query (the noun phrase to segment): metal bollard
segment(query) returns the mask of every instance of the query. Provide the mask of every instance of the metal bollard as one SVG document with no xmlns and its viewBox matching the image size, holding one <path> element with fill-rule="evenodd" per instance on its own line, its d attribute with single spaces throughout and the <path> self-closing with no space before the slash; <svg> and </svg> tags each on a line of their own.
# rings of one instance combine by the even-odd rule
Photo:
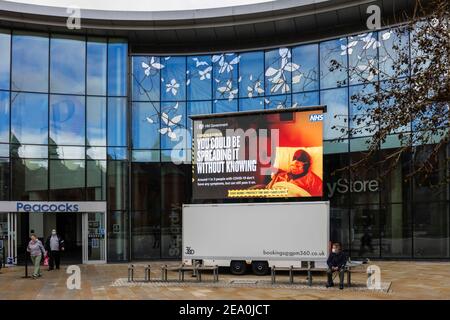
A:
<svg viewBox="0 0 450 320">
<path fill-rule="evenodd" d="M 132 264 L 128 266 L 128 282 L 130 282 L 134 281 L 134 265 Z"/>
<path fill-rule="evenodd" d="M 145 280 L 145 282 L 149 282 L 150 280 L 150 273 L 151 269 L 150 265 L 146 265 L 145 269 L 144 270 L 145 276 L 144 274 Z"/>
</svg>

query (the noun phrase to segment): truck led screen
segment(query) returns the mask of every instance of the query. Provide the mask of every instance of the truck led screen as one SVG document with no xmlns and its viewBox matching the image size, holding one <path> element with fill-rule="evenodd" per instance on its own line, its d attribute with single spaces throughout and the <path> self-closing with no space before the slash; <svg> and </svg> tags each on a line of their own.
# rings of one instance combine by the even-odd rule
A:
<svg viewBox="0 0 450 320">
<path fill-rule="evenodd" d="M 253 113 L 239 113 L 204 116 L 193 116 L 193 139 L 192 148 L 193 182 L 193 199 L 269 198 L 302 197 L 323 197 L 323 107 L 317 108 L 284 110 Z"/>
</svg>

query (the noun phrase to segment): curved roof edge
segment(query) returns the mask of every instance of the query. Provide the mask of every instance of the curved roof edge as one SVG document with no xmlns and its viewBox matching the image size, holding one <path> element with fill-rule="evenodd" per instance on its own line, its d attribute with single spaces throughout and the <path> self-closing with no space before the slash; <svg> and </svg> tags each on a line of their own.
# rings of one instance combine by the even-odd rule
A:
<svg viewBox="0 0 450 320">
<path fill-rule="evenodd" d="M 202 19 L 258 14 L 291 9 L 305 7 L 327 2 L 335 2 L 330 0 L 276 0 L 278 1 L 263 2 L 261 3 L 215 8 L 188 10 L 160 11 L 127 11 L 100 10 L 86 9 L 80 8 L 82 19 L 126 21 L 156 21 Z M 6 1 L 0 0 L 0 10 L 24 14 L 39 15 L 57 17 L 68 17 L 67 8 L 23 3 L 23 2 Z"/>
</svg>

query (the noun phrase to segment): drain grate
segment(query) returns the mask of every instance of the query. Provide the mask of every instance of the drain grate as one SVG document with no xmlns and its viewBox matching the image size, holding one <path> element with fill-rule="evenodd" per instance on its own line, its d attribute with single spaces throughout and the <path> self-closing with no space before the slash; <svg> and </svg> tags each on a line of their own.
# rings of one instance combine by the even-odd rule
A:
<svg viewBox="0 0 450 320">
<path fill-rule="evenodd" d="M 233 284 L 246 285 L 250 285 L 249 284 L 253 285 L 258 283 L 258 280 L 248 279 L 239 279 L 237 280 L 232 280 L 228 283 Z"/>
</svg>

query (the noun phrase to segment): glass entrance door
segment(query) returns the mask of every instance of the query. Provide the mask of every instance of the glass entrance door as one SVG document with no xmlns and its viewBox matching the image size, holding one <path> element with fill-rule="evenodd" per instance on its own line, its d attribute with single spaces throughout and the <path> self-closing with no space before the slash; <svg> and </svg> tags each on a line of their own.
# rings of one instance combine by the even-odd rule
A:
<svg viewBox="0 0 450 320">
<path fill-rule="evenodd" d="M 105 214 L 102 212 L 97 212 L 93 213 L 83 213 L 83 227 L 82 231 L 83 237 L 83 263 L 106 263 L 106 249 Z"/>
<path fill-rule="evenodd" d="M 18 264 L 17 263 L 17 213 L 0 213 L 0 263 L 10 265 Z"/>
</svg>

